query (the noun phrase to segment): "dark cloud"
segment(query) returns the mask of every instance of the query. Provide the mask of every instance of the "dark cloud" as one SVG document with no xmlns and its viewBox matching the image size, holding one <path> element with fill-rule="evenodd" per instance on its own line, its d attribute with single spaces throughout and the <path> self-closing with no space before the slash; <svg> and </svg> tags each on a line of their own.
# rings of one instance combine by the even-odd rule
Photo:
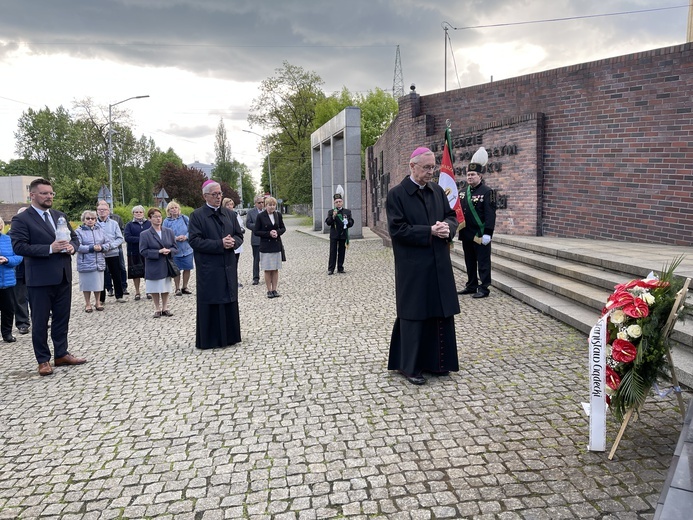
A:
<svg viewBox="0 0 693 520">
<path fill-rule="evenodd" d="M 659 0 L 582 2 L 563 0 L 543 2 L 499 0 L 487 1 L 362 0 L 306 2 L 302 0 L 249 1 L 241 0 L 129 0 L 113 1 L 73 0 L 11 0 L 4 1 L 0 27 L 0 57 L 19 42 L 26 42 L 36 54 L 66 53 L 78 57 L 109 59 L 134 65 L 157 67 L 170 66 L 218 78 L 257 82 L 271 75 L 285 60 L 318 73 L 325 81 L 325 91 L 332 92 L 346 86 L 355 92 L 376 88 L 392 89 L 396 45 L 400 46 L 405 83 L 416 81 L 422 93 L 439 90 L 443 81 L 444 33 L 441 24 L 445 20 L 454 28 L 634 10 L 662 7 Z M 482 42 L 515 42 L 544 47 L 547 54 L 538 67 L 548 68 L 608 56 L 610 48 L 639 50 L 684 41 L 686 9 L 518 26 L 448 31 L 452 48 L 458 52 Z M 479 81 L 485 78 L 464 76 L 466 80 Z M 481 61 L 483 57 L 468 56 L 469 61 Z M 449 74 L 454 62 L 449 58 Z"/>
</svg>

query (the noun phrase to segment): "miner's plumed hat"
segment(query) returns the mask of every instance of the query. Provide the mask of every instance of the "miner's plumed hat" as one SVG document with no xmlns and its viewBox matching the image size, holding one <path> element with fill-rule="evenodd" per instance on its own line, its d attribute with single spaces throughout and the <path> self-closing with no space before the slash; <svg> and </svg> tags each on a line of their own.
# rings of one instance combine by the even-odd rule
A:
<svg viewBox="0 0 693 520">
<path fill-rule="evenodd" d="M 481 174 L 483 167 L 487 164 L 488 160 L 488 154 L 484 147 L 480 147 L 474 154 L 471 159 L 471 161 L 467 168 L 467 171 L 473 171 Z"/>
<path fill-rule="evenodd" d="M 342 200 L 343 198 L 342 194 L 338 193 L 337 193 L 333 195 L 333 200 Z"/>
</svg>

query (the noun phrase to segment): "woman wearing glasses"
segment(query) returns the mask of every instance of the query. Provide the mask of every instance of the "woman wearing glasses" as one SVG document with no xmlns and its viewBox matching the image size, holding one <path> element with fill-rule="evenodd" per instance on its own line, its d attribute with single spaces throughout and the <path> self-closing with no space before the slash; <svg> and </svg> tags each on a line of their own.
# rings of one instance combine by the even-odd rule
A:
<svg viewBox="0 0 693 520">
<path fill-rule="evenodd" d="M 95 211 L 87 210 L 82 213 L 81 217 L 82 225 L 74 231 L 79 239 L 80 246 L 77 251 L 77 269 L 79 276 L 79 285 L 84 297 L 86 313 L 92 313 L 94 308 L 98 311 L 102 311 L 104 307 L 100 305 L 100 294 L 104 287 L 104 273 L 106 265 L 104 251 L 111 249 L 109 242 L 101 228 L 96 225 L 97 215 Z M 91 299 L 92 292 L 94 296 L 94 305 L 92 308 Z"/>
</svg>

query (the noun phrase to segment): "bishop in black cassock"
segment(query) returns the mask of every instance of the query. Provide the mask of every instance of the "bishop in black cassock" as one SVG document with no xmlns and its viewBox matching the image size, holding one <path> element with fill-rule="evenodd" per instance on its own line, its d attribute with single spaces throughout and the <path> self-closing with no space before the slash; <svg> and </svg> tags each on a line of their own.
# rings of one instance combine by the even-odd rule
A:
<svg viewBox="0 0 693 520">
<path fill-rule="evenodd" d="M 442 188 L 431 181 L 435 166 L 435 156 L 429 149 L 421 147 L 413 151 L 410 162 L 410 175 L 388 192 L 387 201 L 388 227 L 394 255 L 397 316 L 391 337 L 388 370 L 397 370 L 413 384 L 425 384 L 423 372 L 445 376 L 451 371 L 459 371 L 454 318 L 460 311 L 451 262 L 449 246 L 457 227 L 457 218 Z"/>
</svg>

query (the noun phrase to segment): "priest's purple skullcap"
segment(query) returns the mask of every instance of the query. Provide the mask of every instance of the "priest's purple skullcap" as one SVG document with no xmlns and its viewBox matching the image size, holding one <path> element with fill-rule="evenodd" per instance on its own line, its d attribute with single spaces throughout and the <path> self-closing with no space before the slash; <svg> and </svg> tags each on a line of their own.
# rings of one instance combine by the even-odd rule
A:
<svg viewBox="0 0 693 520">
<path fill-rule="evenodd" d="M 412 153 L 410 159 L 412 159 L 416 157 L 425 153 L 432 153 L 430 149 L 426 147 L 417 147 Z"/>
<path fill-rule="evenodd" d="M 207 179 L 209 180 L 204 181 L 202 185 L 202 189 L 203 188 L 210 184 L 215 184 L 218 182 L 211 179 Z"/>
</svg>

